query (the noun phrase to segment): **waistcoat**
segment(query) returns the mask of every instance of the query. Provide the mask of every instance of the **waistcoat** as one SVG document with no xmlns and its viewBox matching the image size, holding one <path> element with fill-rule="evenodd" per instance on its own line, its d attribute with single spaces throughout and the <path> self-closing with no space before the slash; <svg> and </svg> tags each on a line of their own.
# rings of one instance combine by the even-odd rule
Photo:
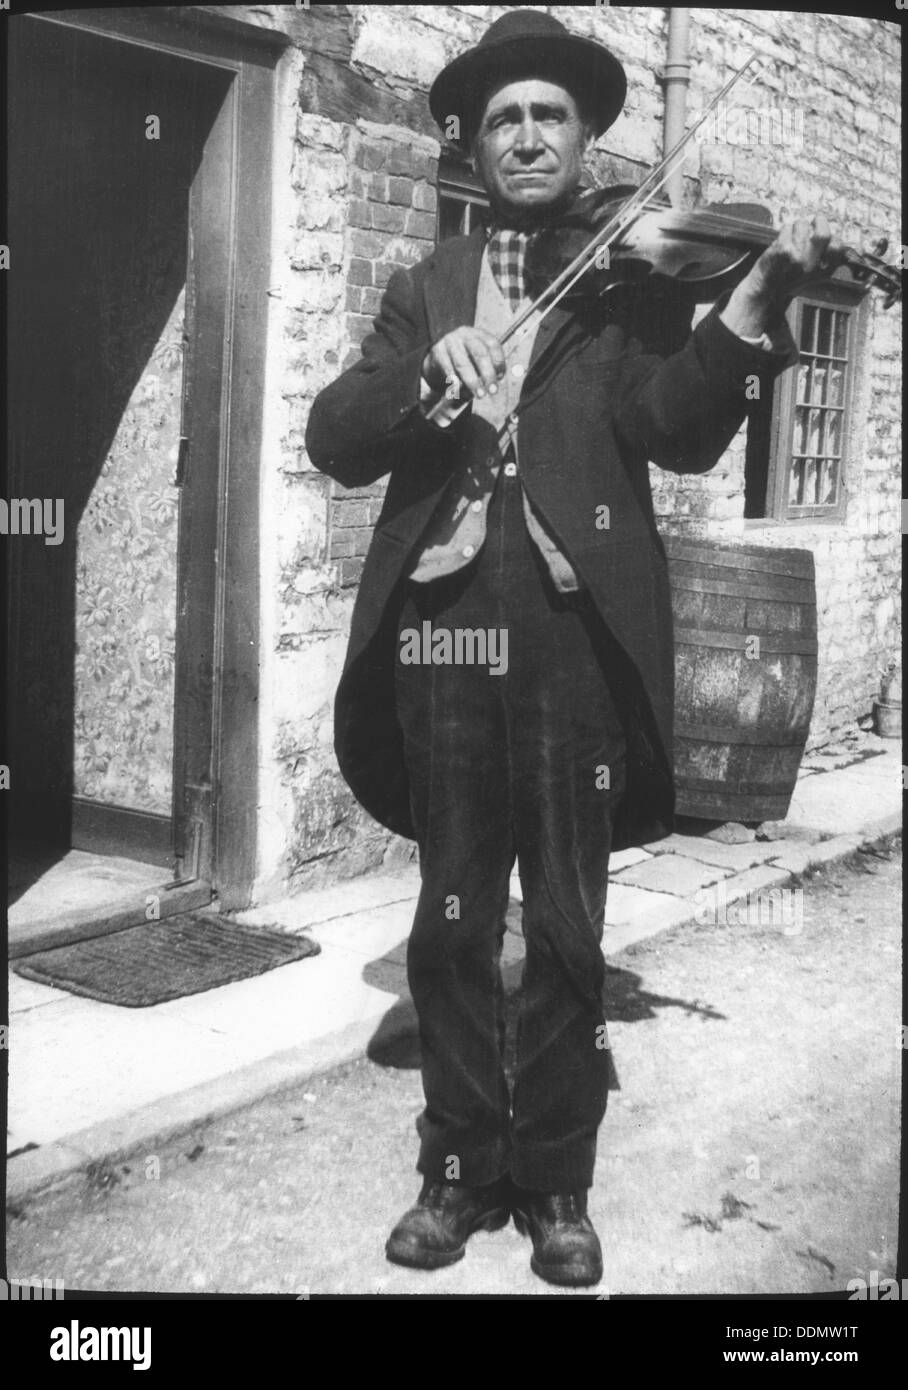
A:
<svg viewBox="0 0 908 1390">
<path fill-rule="evenodd" d="M 502 466 L 510 477 L 519 473 L 516 409 L 529 366 L 539 324 L 539 315 L 532 315 L 508 347 L 508 365 L 495 393 L 472 399 L 472 414 L 488 422 L 497 432 L 497 445 L 483 462 L 467 465 L 456 475 L 428 529 L 424 547 L 409 577 L 423 583 L 452 573 L 470 563 L 485 541 L 489 503 Z M 482 327 L 500 339 L 515 317 L 492 274 L 487 248 L 481 262 L 474 326 Z M 556 588 L 562 592 L 576 591 L 580 586 L 576 573 L 532 508 L 525 491 L 521 490 L 525 523 L 548 568 Z"/>
</svg>

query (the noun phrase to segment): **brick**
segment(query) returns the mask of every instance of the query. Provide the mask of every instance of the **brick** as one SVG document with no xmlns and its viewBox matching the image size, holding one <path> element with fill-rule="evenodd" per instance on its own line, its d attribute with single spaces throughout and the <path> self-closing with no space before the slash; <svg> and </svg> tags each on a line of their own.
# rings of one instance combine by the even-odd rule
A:
<svg viewBox="0 0 908 1390">
<path fill-rule="evenodd" d="M 412 203 L 414 209 L 435 214 L 437 208 L 437 190 L 429 184 L 421 183 L 415 187 Z"/>
<path fill-rule="evenodd" d="M 363 291 L 360 287 L 353 285 L 348 285 L 346 291 L 346 310 L 359 313 L 362 307 L 362 297 Z"/>
<path fill-rule="evenodd" d="M 369 505 L 367 501 L 357 501 L 344 498 L 333 501 L 332 506 L 332 525 L 336 527 L 350 528 L 363 526 L 368 524 L 369 514 Z"/>
<path fill-rule="evenodd" d="M 357 556 L 365 556 L 371 543 L 372 535 L 372 531 L 371 527 L 358 528 L 353 532 L 354 548 L 354 554 Z"/>
<path fill-rule="evenodd" d="M 388 160 L 388 173 L 396 176 L 413 176 L 416 159 L 416 153 L 408 146 L 401 145 L 391 149 Z"/>
<path fill-rule="evenodd" d="M 332 536 L 330 548 L 330 558 L 333 560 L 339 560 L 343 558 L 353 558 L 355 551 L 355 547 L 353 539 L 342 536 Z"/>
<path fill-rule="evenodd" d="M 362 289 L 361 312 L 375 316 L 379 314 L 383 297 L 382 293 L 379 289 L 367 288 Z"/>
<path fill-rule="evenodd" d="M 414 181 L 410 178 L 391 177 L 388 181 L 388 199 L 390 203 L 409 207 L 412 202 L 414 187 Z"/>
<path fill-rule="evenodd" d="M 386 248 L 386 239 L 376 232 L 359 229 L 353 229 L 351 236 L 351 247 L 353 256 L 369 260 L 374 260 L 381 256 Z"/>
<path fill-rule="evenodd" d="M 352 586 L 360 581 L 363 572 L 364 560 L 359 558 L 345 559 L 340 561 L 340 582 L 342 587 Z"/>
<path fill-rule="evenodd" d="M 351 259 L 347 282 L 358 285 L 373 285 L 373 270 L 371 261 L 357 258 Z"/>
<path fill-rule="evenodd" d="M 388 150 L 381 143 L 364 140 L 359 145 L 355 153 L 354 162 L 360 168 L 369 172 L 386 169 L 388 161 Z"/>
<path fill-rule="evenodd" d="M 434 241 L 436 230 L 436 219 L 434 215 L 425 212 L 411 211 L 406 214 L 405 230 L 408 235 L 418 237 L 430 241 Z"/>
<path fill-rule="evenodd" d="M 402 207 L 388 205 L 376 204 L 370 208 L 371 223 L 377 231 L 401 233 L 404 229 L 408 214 Z"/>
<path fill-rule="evenodd" d="M 347 218 L 350 226 L 368 229 L 373 226 L 373 212 L 369 203 L 365 199 L 355 198 L 348 203 Z"/>
</svg>

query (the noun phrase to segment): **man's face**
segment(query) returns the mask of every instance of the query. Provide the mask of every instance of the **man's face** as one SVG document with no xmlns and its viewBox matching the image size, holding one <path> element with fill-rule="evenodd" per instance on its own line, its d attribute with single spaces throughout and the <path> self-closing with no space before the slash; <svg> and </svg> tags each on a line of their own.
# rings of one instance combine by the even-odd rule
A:
<svg viewBox="0 0 908 1390">
<path fill-rule="evenodd" d="M 574 97 L 562 86 L 535 78 L 506 84 L 493 92 L 486 105 L 472 149 L 477 169 L 494 209 L 510 214 L 519 222 L 531 222 L 554 204 L 566 202 L 580 181 L 583 159 L 593 143 L 594 133 L 583 123 Z"/>
</svg>

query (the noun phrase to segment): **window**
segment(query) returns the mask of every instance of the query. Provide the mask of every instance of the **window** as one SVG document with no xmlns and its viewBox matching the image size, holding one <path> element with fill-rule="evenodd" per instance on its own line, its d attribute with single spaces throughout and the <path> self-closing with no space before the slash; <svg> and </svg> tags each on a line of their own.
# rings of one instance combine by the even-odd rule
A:
<svg viewBox="0 0 908 1390">
<path fill-rule="evenodd" d="M 439 164 L 437 241 L 441 242 L 453 236 L 469 234 L 477 225 L 486 225 L 489 213 L 487 197 L 468 165 L 452 156 L 443 154 Z"/>
<path fill-rule="evenodd" d="M 746 459 L 745 517 L 780 520 L 839 520 L 844 514 L 848 442 L 851 434 L 855 370 L 859 355 L 858 342 L 865 332 L 864 290 L 847 281 L 835 281 L 795 300 L 789 311 L 789 322 L 800 353 L 800 363 L 777 380 L 772 399 L 759 404 L 750 415 Z"/>
</svg>

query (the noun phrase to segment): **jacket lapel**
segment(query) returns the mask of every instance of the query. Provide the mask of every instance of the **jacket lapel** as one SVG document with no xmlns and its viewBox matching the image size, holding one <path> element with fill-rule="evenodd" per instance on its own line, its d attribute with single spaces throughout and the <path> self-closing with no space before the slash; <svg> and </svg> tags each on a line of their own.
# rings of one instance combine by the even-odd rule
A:
<svg viewBox="0 0 908 1390">
<path fill-rule="evenodd" d="M 424 283 L 424 297 L 431 342 L 435 342 L 454 328 L 474 323 L 478 284 L 485 239 L 484 229 L 479 225 L 466 239 L 460 239 L 455 243 L 442 243 L 436 252 Z"/>
</svg>

